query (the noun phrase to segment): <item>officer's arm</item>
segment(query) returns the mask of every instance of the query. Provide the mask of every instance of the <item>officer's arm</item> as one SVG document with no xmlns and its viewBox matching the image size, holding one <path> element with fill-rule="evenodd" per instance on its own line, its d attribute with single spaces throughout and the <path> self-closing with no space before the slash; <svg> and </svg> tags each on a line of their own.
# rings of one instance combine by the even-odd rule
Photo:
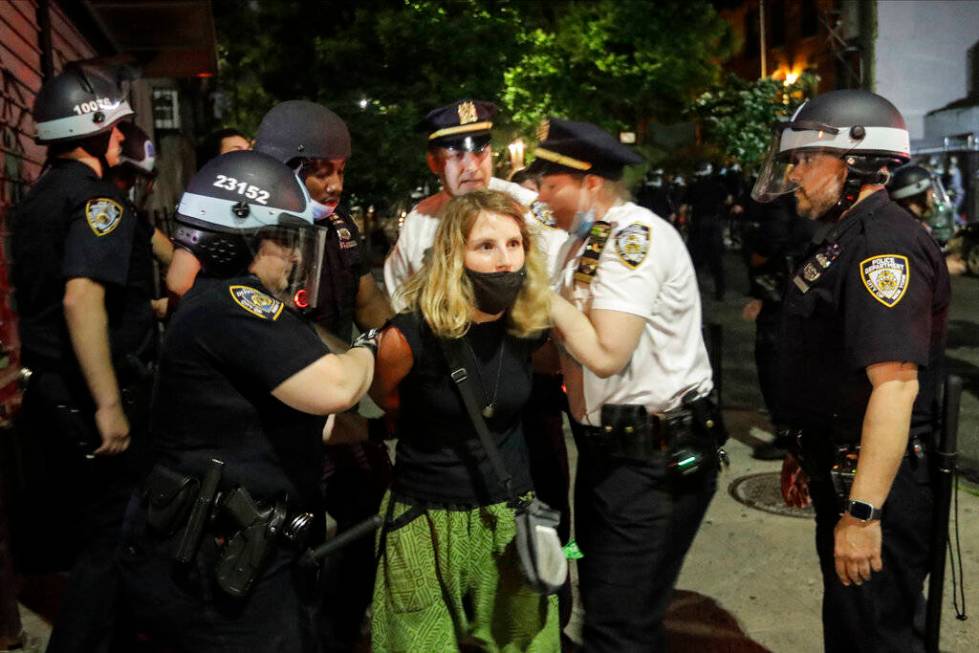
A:
<svg viewBox="0 0 979 653">
<path fill-rule="evenodd" d="M 592 309 L 587 316 L 579 311 L 564 298 L 553 293 L 551 300 L 551 316 L 563 345 L 574 358 L 600 378 L 607 378 L 620 372 L 629 361 L 639 341 L 645 321 L 636 315 L 618 311 L 599 309 Z"/>
<path fill-rule="evenodd" d="M 863 421 L 859 466 L 851 490 L 850 498 L 867 502 L 879 508 L 883 506 L 907 448 L 913 404 L 919 389 L 916 365 L 912 363 L 886 362 L 869 366 L 866 371 L 873 388 Z"/>
<path fill-rule="evenodd" d="M 166 281 L 167 290 L 172 296 L 177 298 L 181 297 L 189 291 L 201 269 L 201 263 L 194 254 L 183 248 L 176 248 L 167 272 Z"/>
<path fill-rule="evenodd" d="M 117 453 L 128 447 L 128 424 L 122 411 L 120 392 L 111 358 L 104 286 L 92 279 L 77 277 L 68 280 L 63 300 L 63 309 L 72 346 L 96 407 L 96 423 L 103 441 L 96 453 Z"/>
<path fill-rule="evenodd" d="M 174 248 L 173 244 L 167 236 L 158 228 L 154 228 L 154 230 L 151 241 L 154 256 L 159 263 L 164 267 L 169 266 L 174 256 Z"/>
<path fill-rule="evenodd" d="M 272 395 L 294 409 L 311 414 L 324 415 L 345 411 L 358 403 L 370 386 L 373 377 L 374 356 L 366 347 L 355 347 L 342 354 L 327 354 L 288 378 L 272 390 Z"/>
<path fill-rule="evenodd" d="M 394 314 L 387 296 L 377 284 L 371 274 L 367 273 L 360 277 L 356 296 L 355 321 L 358 327 L 362 330 L 374 328 L 381 328 Z"/>
</svg>

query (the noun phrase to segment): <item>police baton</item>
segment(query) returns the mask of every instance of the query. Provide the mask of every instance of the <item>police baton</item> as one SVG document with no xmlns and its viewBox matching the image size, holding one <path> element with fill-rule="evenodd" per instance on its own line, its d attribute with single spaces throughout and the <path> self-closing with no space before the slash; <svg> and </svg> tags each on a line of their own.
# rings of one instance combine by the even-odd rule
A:
<svg viewBox="0 0 979 653">
<path fill-rule="evenodd" d="M 375 515 L 340 533 L 323 544 L 314 549 L 307 550 L 303 555 L 300 562 L 301 566 L 313 566 L 318 565 L 320 561 L 353 542 L 372 533 L 382 525 L 385 520 L 379 515 Z"/>
<path fill-rule="evenodd" d="M 955 479 L 960 402 L 963 384 L 960 377 L 950 374 L 946 379 L 942 404 L 942 424 L 936 456 L 938 474 L 933 517 L 932 540 L 933 565 L 929 575 L 929 586 L 926 610 L 926 627 L 925 636 L 926 652 L 939 653 L 939 644 L 950 510 L 953 485 Z"/>
</svg>

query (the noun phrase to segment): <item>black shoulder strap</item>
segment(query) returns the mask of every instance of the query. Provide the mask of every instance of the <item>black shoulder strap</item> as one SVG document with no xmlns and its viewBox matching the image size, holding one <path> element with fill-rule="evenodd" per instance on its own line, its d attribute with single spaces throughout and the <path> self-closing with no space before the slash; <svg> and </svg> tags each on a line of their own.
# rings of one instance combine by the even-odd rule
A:
<svg viewBox="0 0 979 653">
<path fill-rule="evenodd" d="M 462 339 L 449 339 L 439 338 L 440 345 L 449 364 L 450 376 L 455 383 L 471 420 L 476 430 L 485 451 L 501 484 L 506 492 L 508 499 L 514 499 L 511 483 L 512 477 L 506 470 L 495 441 L 490 433 L 482 416 L 469 381 L 469 375 L 462 361 Z"/>
</svg>

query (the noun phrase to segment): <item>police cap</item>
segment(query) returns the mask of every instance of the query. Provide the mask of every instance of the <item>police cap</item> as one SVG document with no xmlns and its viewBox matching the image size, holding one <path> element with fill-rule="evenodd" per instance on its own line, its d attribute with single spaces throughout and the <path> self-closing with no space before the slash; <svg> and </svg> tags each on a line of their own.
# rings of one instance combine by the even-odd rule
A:
<svg viewBox="0 0 979 653">
<path fill-rule="evenodd" d="M 490 142 L 492 124 L 492 119 L 497 112 L 497 107 L 491 102 L 467 99 L 463 99 L 430 111 L 418 125 L 418 130 L 427 134 L 429 147 L 443 147 L 471 151 L 481 149 Z"/>
<path fill-rule="evenodd" d="M 614 180 L 619 179 L 625 166 L 641 163 L 645 160 L 605 131 L 593 124 L 553 118 L 541 125 L 539 134 L 540 142 L 535 152 L 536 158 L 529 168 L 531 173 L 543 175 L 565 173 L 593 174 Z"/>
</svg>

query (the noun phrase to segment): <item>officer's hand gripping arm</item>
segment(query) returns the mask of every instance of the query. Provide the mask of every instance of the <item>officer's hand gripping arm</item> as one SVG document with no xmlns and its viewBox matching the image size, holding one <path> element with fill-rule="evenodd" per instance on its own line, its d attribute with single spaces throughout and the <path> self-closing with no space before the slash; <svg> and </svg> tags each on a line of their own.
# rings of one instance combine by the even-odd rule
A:
<svg viewBox="0 0 979 653">
<path fill-rule="evenodd" d="M 592 309 L 587 316 L 579 311 L 562 297 L 552 293 L 551 302 L 551 317 L 563 345 L 576 360 L 602 379 L 620 373 L 629 361 L 638 344 L 644 325 L 643 319 L 639 316 L 619 311 Z"/>
<path fill-rule="evenodd" d="M 324 415 L 345 411 L 358 403 L 368 389 L 373 378 L 374 364 L 374 355 L 367 347 L 354 347 L 342 354 L 327 354 L 288 378 L 272 390 L 272 395 L 294 409 L 311 414 Z"/>
<path fill-rule="evenodd" d="M 122 408 L 120 391 L 111 361 L 104 286 L 90 279 L 78 277 L 68 280 L 63 301 L 63 308 L 71 342 L 77 359 L 96 407 L 95 421 L 103 444 L 93 453 L 111 455 L 123 452 L 129 446 L 129 425 Z"/>
</svg>

